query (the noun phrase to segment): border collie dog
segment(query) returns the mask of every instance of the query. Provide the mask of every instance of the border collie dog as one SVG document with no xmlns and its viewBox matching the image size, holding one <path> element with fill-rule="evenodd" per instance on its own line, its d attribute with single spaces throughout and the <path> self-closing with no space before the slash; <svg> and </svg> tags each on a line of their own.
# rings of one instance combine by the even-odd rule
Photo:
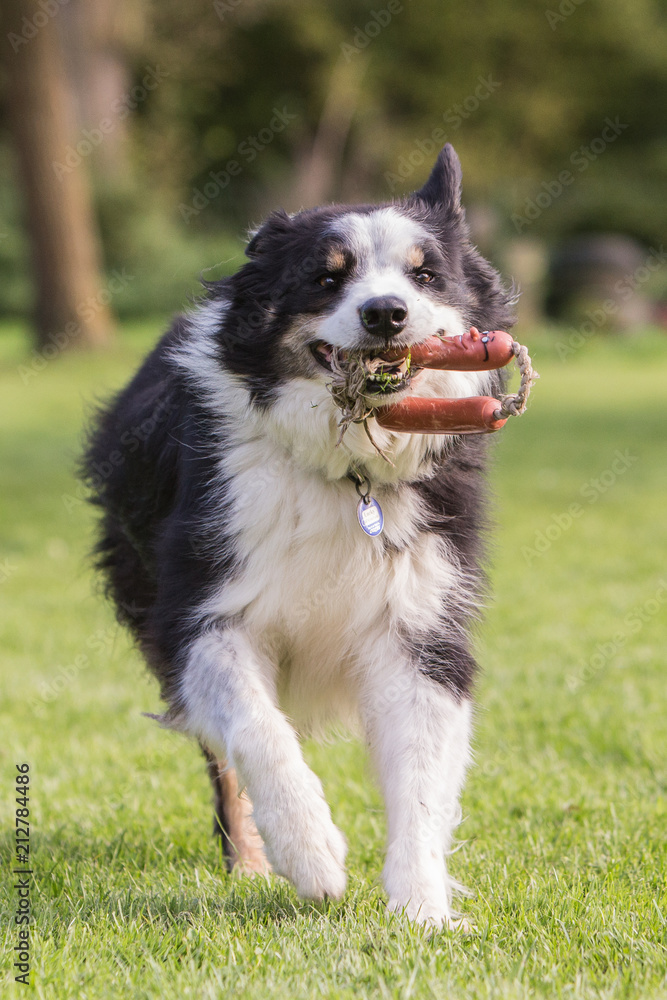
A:
<svg viewBox="0 0 667 1000">
<path fill-rule="evenodd" d="M 452 146 L 446 145 L 423 188 L 403 200 L 381 205 L 319 207 L 290 216 L 276 211 L 253 236 L 246 249 L 248 261 L 234 276 L 209 285 L 204 302 L 174 322 L 130 383 L 97 417 L 84 460 L 84 474 L 102 514 L 97 556 L 120 620 L 129 627 L 159 683 L 168 708 L 159 721 L 196 739 L 204 751 L 214 789 L 216 820 L 230 868 L 281 873 L 305 899 L 340 898 L 346 887 L 346 841 L 334 823 L 319 780 L 303 759 L 300 734 L 321 732 L 332 724 L 357 725 L 365 737 L 385 799 L 388 837 L 383 877 L 389 908 L 427 926 L 457 926 L 445 860 L 460 813 L 459 798 L 470 757 L 471 692 L 475 670 L 469 635 L 480 604 L 486 437 L 398 433 L 381 428 L 371 411 L 406 396 L 461 397 L 499 392 L 499 373 L 422 370 L 412 378 L 397 364 L 382 392 L 368 379 L 369 436 L 361 423 L 351 423 L 340 442 L 340 413 L 329 390 L 332 359 L 354 351 L 363 361 L 442 333 L 457 337 L 473 325 L 484 331 L 512 325 L 512 298 L 493 269 L 470 243 L 460 200 L 460 165 Z M 357 517 L 359 483 L 369 484 L 385 518 L 382 534 L 367 534 Z"/>
</svg>

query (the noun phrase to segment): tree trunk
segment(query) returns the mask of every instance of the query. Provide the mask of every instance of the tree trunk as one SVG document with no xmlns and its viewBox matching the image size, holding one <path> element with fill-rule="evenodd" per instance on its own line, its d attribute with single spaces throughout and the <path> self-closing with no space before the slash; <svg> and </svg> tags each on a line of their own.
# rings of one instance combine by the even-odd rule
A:
<svg viewBox="0 0 667 1000">
<path fill-rule="evenodd" d="M 5 12 L 2 44 L 4 49 L 9 121 L 18 157 L 32 250 L 36 294 L 35 323 L 38 347 L 61 351 L 71 346 L 103 346 L 111 340 L 113 325 L 107 303 L 109 295 L 100 279 L 100 249 L 93 212 L 87 171 L 81 155 L 73 149 L 80 139 L 75 130 L 72 94 L 67 82 L 57 22 L 60 8 L 30 1 L 3 0 Z"/>
<path fill-rule="evenodd" d="M 320 204 L 333 195 L 338 172 L 342 163 L 345 146 L 352 123 L 359 95 L 362 76 L 367 65 L 361 57 L 357 62 L 350 63 L 340 58 L 333 70 L 327 94 L 312 147 L 298 167 L 294 201 L 300 207 L 310 207 Z"/>
<path fill-rule="evenodd" d="M 128 103 L 132 80 L 127 57 L 128 49 L 135 48 L 142 35 L 144 4 L 135 0 L 68 0 L 59 17 L 60 32 L 68 77 L 75 95 L 78 129 L 94 130 L 100 140 L 89 158 L 98 174 L 105 180 L 113 183 L 125 181 L 131 168 L 128 153 Z M 100 139 L 100 123 L 106 124 Z"/>
</svg>

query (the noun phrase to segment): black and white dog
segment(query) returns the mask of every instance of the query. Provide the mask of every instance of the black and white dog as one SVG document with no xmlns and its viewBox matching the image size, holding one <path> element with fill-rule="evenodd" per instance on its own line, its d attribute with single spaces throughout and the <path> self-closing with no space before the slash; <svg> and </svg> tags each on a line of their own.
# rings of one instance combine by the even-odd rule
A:
<svg viewBox="0 0 667 1000">
<path fill-rule="evenodd" d="M 374 359 L 390 346 L 415 344 L 438 332 L 459 336 L 472 325 L 488 330 L 512 325 L 512 300 L 493 269 L 470 244 L 460 200 L 460 164 L 447 144 L 424 187 L 405 200 L 383 205 L 335 206 L 271 215 L 246 247 L 249 260 L 234 276 L 209 286 L 205 304 L 175 321 L 126 389 L 99 416 L 84 459 L 85 474 L 103 514 L 98 556 L 121 620 L 130 627 L 169 704 L 163 723 L 193 736 L 204 748 L 215 793 L 217 818 L 230 866 L 281 873 L 307 898 L 341 897 L 346 886 L 345 840 L 333 822 L 320 782 L 304 761 L 298 733 L 319 731 L 335 720 L 362 726 L 386 800 L 388 843 L 383 876 L 390 908 L 429 926 L 456 925 L 445 859 L 460 812 L 458 801 L 469 757 L 474 663 L 468 633 L 481 601 L 480 534 L 483 527 L 485 437 L 394 433 L 368 420 L 379 454 L 360 424 L 351 424 L 338 448 L 340 414 L 328 389 L 333 353 L 359 350 Z M 384 393 L 367 386 L 368 405 L 381 407 L 408 394 L 460 398 L 499 390 L 499 373 L 424 371 L 411 379 L 397 363 Z M 384 514 L 384 532 L 373 537 L 359 528 L 355 483 L 368 480 Z"/>
</svg>

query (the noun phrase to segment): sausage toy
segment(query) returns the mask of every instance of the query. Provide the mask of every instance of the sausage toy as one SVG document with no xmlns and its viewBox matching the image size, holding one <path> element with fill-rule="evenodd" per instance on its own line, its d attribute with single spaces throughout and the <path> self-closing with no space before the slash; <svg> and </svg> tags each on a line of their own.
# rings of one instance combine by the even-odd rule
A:
<svg viewBox="0 0 667 1000">
<path fill-rule="evenodd" d="M 501 403 L 489 395 L 463 398 L 434 398 L 410 397 L 377 411 L 375 417 L 380 426 L 388 430 L 411 433 L 440 434 L 457 434 L 490 433 L 502 428 L 506 422 L 507 418 L 498 417 Z"/>
<path fill-rule="evenodd" d="M 494 331 L 481 333 L 473 326 L 468 333 L 455 337 L 445 337 L 433 336 L 420 343 L 412 345 L 409 351 L 411 358 L 411 366 L 438 370 L 479 371 L 493 370 L 506 366 L 514 357 L 512 336 L 504 331 Z M 385 360 L 397 360 L 408 355 L 408 348 L 394 353 L 383 354 Z"/>
<path fill-rule="evenodd" d="M 507 418 L 498 399 L 488 396 L 457 398 L 429 398 L 409 396 L 398 402 L 378 409 L 374 415 L 379 425 L 388 430 L 411 433 L 440 434 L 458 434 L 491 433 L 503 427 Z M 440 370 L 475 371 L 493 370 L 506 366 L 515 356 L 514 339 L 504 331 L 481 332 L 473 326 L 468 333 L 452 338 L 432 337 L 409 348 L 411 369 L 424 368 Z M 384 360 L 397 360 L 408 355 L 408 349 L 383 355 Z"/>
</svg>

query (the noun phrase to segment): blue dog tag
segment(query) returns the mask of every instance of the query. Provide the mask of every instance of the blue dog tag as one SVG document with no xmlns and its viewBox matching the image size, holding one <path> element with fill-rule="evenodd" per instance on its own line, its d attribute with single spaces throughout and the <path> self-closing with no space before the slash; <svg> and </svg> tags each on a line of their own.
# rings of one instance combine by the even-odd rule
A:
<svg viewBox="0 0 667 1000">
<path fill-rule="evenodd" d="M 383 515 L 382 510 L 378 502 L 374 498 L 367 497 L 360 500 L 357 507 L 357 514 L 360 525 L 364 532 L 370 536 L 377 536 L 383 531 Z"/>
</svg>

